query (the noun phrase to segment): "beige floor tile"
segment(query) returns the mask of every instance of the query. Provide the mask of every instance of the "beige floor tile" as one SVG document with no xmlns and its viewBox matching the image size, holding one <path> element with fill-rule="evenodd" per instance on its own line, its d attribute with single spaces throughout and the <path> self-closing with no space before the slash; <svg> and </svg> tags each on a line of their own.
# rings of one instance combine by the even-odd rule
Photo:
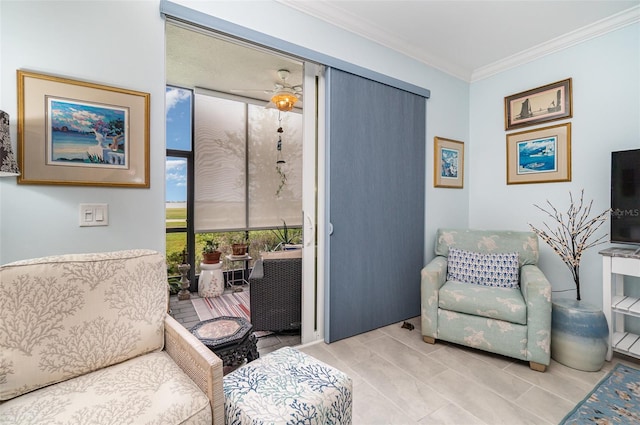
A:
<svg viewBox="0 0 640 425">
<path fill-rule="evenodd" d="M 417 423 L 407 416 L 402 409 L 397 406 L 368 383 L 362 382 L 354 386 L 353 403 L 353 425 L 376 425 L 380 424 L 399 425 L 406 425 Z"/>
<path fill-rule="evenodd" d="M 611 364 L 606 361 L 601 371 L 589 372 L 581 371 L 561 364 L 552 359 L 547 371 L 558 376 L 562 376 L 588 384 L 589 388 L 595 386 L 611 369 Z"/>
<path fill-rule="evenodd" d="M 533 371 L 525 364 L 514 363 L 505 369 L 508 372 L 513 374 L 530 383 L 548 391 L 573 403 L 581 401 L 584 397 L 594 386 L 578 380 L 569 377 L 558 372 L 556 367 L 549 367 L 544 373 Z"/>
<path fill-rule="evenodd" d="M 489 425 L 458 406 L 450 403 L 419 421 L 419 424 L 424 425 Z"/>
<path fill-rule="evenodd" d="M 368 342 L 366 345 L 374 352 L 414 377 L 425 382 L 435 375 L 443 371 L 447 368 L 444 364 L 416 350 L 393 338 L 387 335 Z"/>
<path fill-rule="evenodd" d="M 416 421 L 447 404 L 446 400 L 439 395 L 438 391 L 412 376 L 390 362 L 377 355 L 374 355 L 366 361 L 355 364 L 351 367 L 369 384 L 402 409 L 412 420 Z"/>
<path fill-rule="evenodd" d="M 374 330 L 360 334 L 354 336 L 348 339 L 362 343 L 364 343 L 370 340 L 378 338 L 384 335 L 381 329 L 374 329 Z"/>
<path fill-rule="evenodd" d="M 550 423 L 555 424 L 559 423 L 570 410 L 574 408 L 574 403 L 568 401 L 558 397 L 551 393 L 538 387 L 533 387 L 516 401 L 518 405 L 540 417 Z"/>
<path fill-rule="evenodd" d="M 350 338 L 338 341 L 329 344 L 325 344 L 325 348 L 335 356 L 348 365 L 351 366 L 356 363 L 362 362 L 366 362 L 373 354 L 370 349 L 356 339 Z"/>
<path fill-rule="evenodd" d="M 490 390 L 485 386 L 466 377 L 452 369 L 447 370 L 429 380 L 429 385 L 436 389 L 442 396 L 455 403 L 464 406 L 465 410 L 474 416 L 489 424 L 495 425 L 506 424 L 504 425 L 523 424 L 539 425 L 545 421 L 521 408 L 515 403 L 509 401 Z"/>
<path fill-rule="evenodd" d="M 484 358 L 480 358 L 458 349 L 450 347 L 447 347 L 442 350 L 430 354 L 429 357 L 435 359 L 469 379 L 471 379 L 489 388 L 506 399 L 513 401 L 529 390 L 533 385 L 495 366 L 490 362 L 486 362 Z"/>
<path fill-rule="evenodd" d="M 424 342 L 419 326 L 415 326 L 415 320 L 408 320 L 409 323 L 414 324 L 415 328 L 412 330 L 402 328 L 402 322 L 383 327 L 381 331 L 385 334 L 392 337 L 417 350 L 424 353 L 430 353 L 438 350 L 444 347 L 440 344 L 429 344 Z"/>
</svg>

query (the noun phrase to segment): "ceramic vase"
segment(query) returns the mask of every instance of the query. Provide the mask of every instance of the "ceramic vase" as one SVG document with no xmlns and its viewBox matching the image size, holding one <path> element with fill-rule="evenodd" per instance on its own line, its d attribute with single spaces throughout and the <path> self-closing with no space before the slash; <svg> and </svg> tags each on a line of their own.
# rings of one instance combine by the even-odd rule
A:
<svg viewBox="0 0 640 425">
<path fill-rule="evenodd" d="M 224 278 L 222 268 L 222 263 L 209 264 L 201 263 L 200 270 L 201 268 L 198 285 L 198 295 L 203 298 L 208 297 L 216 297 L 222 295 L 224 291 Z"/>
<path fill-rule="evenodd" d="M 601 309 L 594 305 L 572 299 L 559 299 L 552 302 L 551 357 L 556 361 L 566 366 L 583 371 L 599 371 L 604 363 L 607 350 L 609 333 L 606 319 Z"/>
</svg>

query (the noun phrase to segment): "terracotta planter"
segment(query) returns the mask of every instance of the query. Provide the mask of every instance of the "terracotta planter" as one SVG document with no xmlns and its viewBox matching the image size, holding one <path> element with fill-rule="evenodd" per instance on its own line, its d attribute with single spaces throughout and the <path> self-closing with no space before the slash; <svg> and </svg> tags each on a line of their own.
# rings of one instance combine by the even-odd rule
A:
<svg viewBox="0 0 640 425">
<path fill-rule="evenodd" d="M 247 254 L 248 245 L 246 244 L 232 244 L 232 255 L 237 256 L 241 256 Z"/>
<path fill-rule="evenodd" d="M 221 251 L 215 251 L 211 253 L 203 253 L 203 261 L 201 261 L 205 264 L 214 264 L 219 263 L 221 255 Z"/>
</svg>

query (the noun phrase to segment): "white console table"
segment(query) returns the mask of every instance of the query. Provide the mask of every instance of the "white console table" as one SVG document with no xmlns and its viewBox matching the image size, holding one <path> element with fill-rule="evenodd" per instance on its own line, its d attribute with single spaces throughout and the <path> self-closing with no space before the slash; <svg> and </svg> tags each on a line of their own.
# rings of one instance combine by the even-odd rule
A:
<svg viewBox="0 0 640 425">
<path fill-rule="evenodd" d="M 640 298 L 625 296 L 624 291 L 624 276 L 631 276 L 640 277 L 640 249 L 610 248 L 598 252 L 602 255 L 603 263 L 603 310 L 608 323 L 609 331 L 609 342 L 606 360 L 610 361 L 614 351 L 638 358 L 640 358 L 640 336 L 629 332 L 625 331 L 625 317 L 640 317 Z"/>
</svg>

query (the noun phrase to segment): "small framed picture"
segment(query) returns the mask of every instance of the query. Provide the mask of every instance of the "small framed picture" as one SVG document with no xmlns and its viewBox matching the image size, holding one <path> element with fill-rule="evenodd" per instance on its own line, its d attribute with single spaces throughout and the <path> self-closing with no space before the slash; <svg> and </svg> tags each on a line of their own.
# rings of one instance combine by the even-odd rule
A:
<svg viewBox="0 0 640 425">
<path fill-rule="evenodd" d="M 149 119 L 150 95 L 146 93 L 42 74 L 18 70 L 18 159 L 22 173 L 17 183 L 26 184 L 75 185 L 144 188 L 149 188 Z"/>
<path fill-rule="evenodd" d="M 505 130 L 509 130 L 572 117 L 572 81 L 571 78 L 505 97 L 504 101 L 505 115 Z"/>
<path fill-rule="evenodd" d="M 464 154 L 464 143 L 462 142 L 439 137 L 434 137 L 434 187 L 455 188 L 463 188 Z"/>
<path fill-rule="evenodd" d="M 571 181 L 571 124 L 567 123 L 554 126 L 507 134 L 507 184 L 515 184 L 538 183 Z"/>
</svg>

